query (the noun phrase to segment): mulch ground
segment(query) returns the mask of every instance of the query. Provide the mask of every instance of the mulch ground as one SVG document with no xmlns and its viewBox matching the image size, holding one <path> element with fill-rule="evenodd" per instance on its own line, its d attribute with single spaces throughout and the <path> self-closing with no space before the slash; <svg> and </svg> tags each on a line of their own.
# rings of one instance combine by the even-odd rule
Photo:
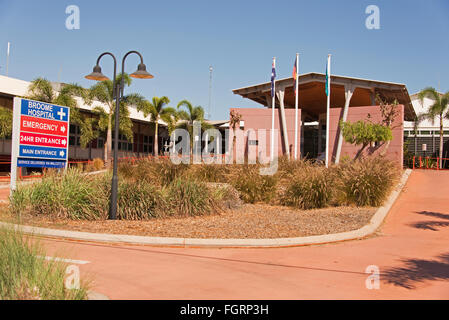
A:
<svg viewBox="0 0 449 320">
<path fill-rule="evenodd" d="M 335 207 L 312 210 L 300 210 L 279 206 L 271 206 L 263 204 L 245 204 L 240 209 L 226 211 L 215 215 L 199 217 L 155 219 L 147 221 L 76 221 L 61 219 L 57 219 L 45 216 L 21 216 L 21 223 L 40 227 L 62 229 L 87 232 L 166 237 L 197 238 L 277 238 L 309 236 L 343 232 L 355 230 L 367 224 L 375 212 L 377 208 Z M 0 212 L 0 220 L 11 222 L 17 222 L 17 218 L 10 215 L 5 207 Z"/>
</svg>

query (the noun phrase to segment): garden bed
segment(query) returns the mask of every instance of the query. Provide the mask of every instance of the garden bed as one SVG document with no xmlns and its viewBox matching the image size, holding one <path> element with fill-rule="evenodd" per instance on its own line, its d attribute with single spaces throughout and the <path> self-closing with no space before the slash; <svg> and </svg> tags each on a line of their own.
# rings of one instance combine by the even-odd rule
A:
<svg viewBox="0 0 449 320">
<path fill-rule="evenodd" d="M 297 237 L 330 234 L 355 230 L 367 224 L 376 211 L 374 207 L 333 207 L 309 210 L 302 210 L 281 206 L 275 206 L 264 204 L 245 204 L 239 209 L 229 210 L 213 215 L 190 217 L 179 217 L 155 219 L 139 221 L 119 220 L 115 221 L 105 220 L 88 221 L 84 220 L 71 220 L 41 215 L 35 215 L 23 214 L 21 222 L 26 225 L 49 228 L 88 232 L 163 237 L 202 238 L 238 238 L 242 239 L 279 238 Z M 11 215 L 4 207 L 0 214 L 0 220 L 17 223 L 17 218 Z"/>
</svg>

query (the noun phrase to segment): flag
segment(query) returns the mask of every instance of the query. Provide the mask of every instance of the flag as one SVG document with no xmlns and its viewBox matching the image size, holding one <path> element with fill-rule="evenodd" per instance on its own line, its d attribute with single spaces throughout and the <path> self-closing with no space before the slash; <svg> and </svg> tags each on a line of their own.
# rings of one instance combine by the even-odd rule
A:
<svg viewBox="0 0 449 320">
<path fill-rule="evenodd" d="M 297 64 L 297 60 L 295 57 L 295 60 L 293 70 L 292 76 L 294 80 L 294 85 L 293 85 L 295 97 L 296 95 L 296 88 L 297 72 L 298 69 Z"/>
<path fill-rule="evenodd" d="M 326 68 L 325 85 L 325 91 L 327 97 L 329 94 L 329 76 L 328 72 L 329 68 L 328 62 L 327 61 Z"/>
<path fill-rule="evenodd" d="M 271 81 L 271 95 L 273 98 L 274 94 L 274 90 L 276 74 L 275 67 L 275 58 L 273 58 L 272 68 Z"/>
</svg>

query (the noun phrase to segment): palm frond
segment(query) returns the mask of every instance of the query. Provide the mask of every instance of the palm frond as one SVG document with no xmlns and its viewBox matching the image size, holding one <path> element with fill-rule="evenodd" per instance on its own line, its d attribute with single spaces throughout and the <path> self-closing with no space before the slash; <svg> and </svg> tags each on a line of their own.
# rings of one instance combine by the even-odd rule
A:
<svg viewBox="0 0 449 320">
<path fill-rule="evenodd" d="M 80 133 L 81 131 L 80 143 L 82 148 L 86 148 L 89 143 L 93 140 L 99 137 L 100 133 L 99 130 L 95 129 L 97 127 L 96 124 L 97 120 L 93 118 L 88 118 L 86 117 L 81 121 L 80 126 Z"/>
<path fill-rule="evenodd" d="M 3 107 L 0 107 L 0 138 L 3 139 L 12 135 L 12 130 L 13 114 L 11 110 Z"/>
<path fill-rule="evenodd" d="M 440 97 L 439 93 L 437 92 L 435 88 L 431 87 L 426 87 L 418 93 L 418 98 L 420 99 L 421 103 L 423 102 L 424 98 L 429 96 L 435 101 L 439 101 Z"/>
<path fill-rule="evenodd" d="M 51 84 L 51 82 L 44 78 L 38 77 L 40 78 L 37 78 L 31 82 L 28 88 L 28 93 L 27 98 L 32 99 L 30 100 L 35 100 L 48 103 L 52 103 L 54 99 L 55 96 L 53 88 Z"/>
<path fill-rule="evenodd" d="M 187 108 L 188 111 L 191 115 L 193 112 L 193 107 L 192 105 L 188 100 L 184 99 L 185 100 L 180 101 L 177 106 L 177 110 L 178 109 L 183 106 Z"/>
</svg>

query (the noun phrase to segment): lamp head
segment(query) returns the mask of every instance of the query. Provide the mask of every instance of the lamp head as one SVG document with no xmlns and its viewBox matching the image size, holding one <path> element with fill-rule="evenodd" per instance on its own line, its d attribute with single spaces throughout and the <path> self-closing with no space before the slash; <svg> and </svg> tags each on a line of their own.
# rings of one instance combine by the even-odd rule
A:
<svg viewBox="0 0 449 320">
<path fill-rule="evenodd" d="M 108 80 L 110 79 L 103 74 L 102 75 L 101 67 L 98 65 L 97 65 L 93 68 L 93 72 L 85 77 L 85 78 L 90 80 L 103 81 Z"/>
<path fill-rule="evenodd" d="M 142 63 L 141 62 L 138 66 L 138 70 L 130 75 L 130 77 L 142 79 L 150 79 L 155 77 L 149 73 L 146 69 L 146 65 Z"/>
</svg>

